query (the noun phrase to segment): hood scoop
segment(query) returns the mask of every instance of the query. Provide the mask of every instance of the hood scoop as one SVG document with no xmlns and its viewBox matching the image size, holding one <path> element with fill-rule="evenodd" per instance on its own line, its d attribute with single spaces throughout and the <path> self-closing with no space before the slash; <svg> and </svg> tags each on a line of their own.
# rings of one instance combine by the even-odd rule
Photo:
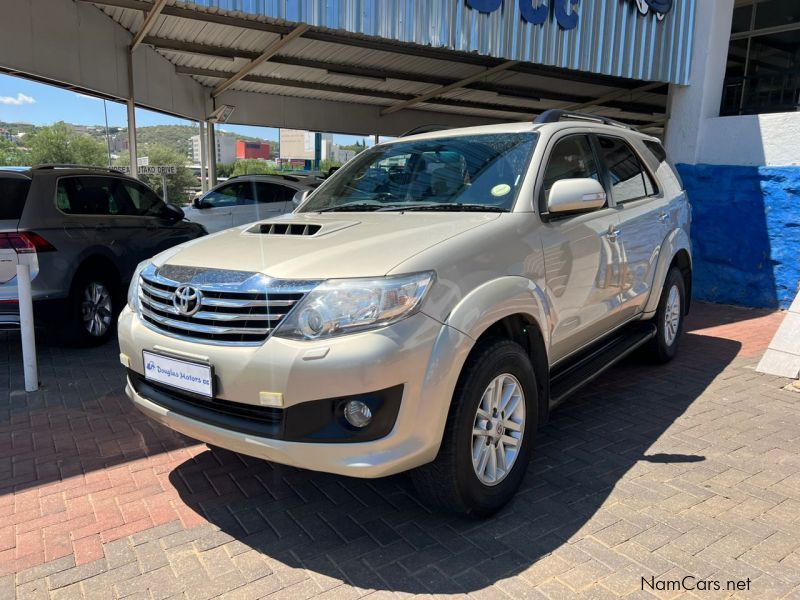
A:
<svg viewBox="0 0 800 600">
<path fill-rule="evenodd" d="M 281 221 L 260 222 L 246 231 L 250 234 L 284 237 L 290 236 L 297 237 L 317 237 L 359 224 L 357 222 L 330 222 L 322 224 L 318 223 L 296 222 Z"/>
</svg>

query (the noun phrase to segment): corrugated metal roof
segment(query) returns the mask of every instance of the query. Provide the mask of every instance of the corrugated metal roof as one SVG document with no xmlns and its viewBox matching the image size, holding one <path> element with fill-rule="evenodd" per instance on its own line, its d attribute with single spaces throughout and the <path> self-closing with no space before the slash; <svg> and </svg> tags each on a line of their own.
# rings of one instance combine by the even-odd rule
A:
<svg viewBox="0 0 800 600">
<path fill-rule="evenodd" d="M 207 54 L 156 48 L 172 63 L 210 89 L 235 73 L 280 37 L 278 33 L 249 28 L 266 22 L 272 30 L 301 13 L 305 21 L 321 27 L 339 26 L 340 38 L 312 39 L 298 37 L 280 51 L 280 56 L 293 64 L 267 60 L 231 88 L 239 91 L 386 106 L 436 89 L 436 84 L 415 78 L 454 81 L 479 73 L 486 67 L 475 53 L 466 61 L 451 53 L 426 56 L 418 50 L 405 54 L 401 42 L 422 43 L 423 37 L 430 45 L 441 44 L 453 51 L 475 48 L 485 55 L 510 57 L 521 52 L 541 58 L 544 64 L 556 64 L 586 71 L 590 67 L 636 79 L 650 79 L 665 68 L 676 77 L 687 76 L 685 65 L 673 57 L 665 63 L 663 36 L 672 31 L 670 43 L 680 45 L 679 36 L 671 28 L 686 16 L 680 11 L 693 10 L 693 0 L 676 0 L 676 9 L 660 23 L 653 17 L 631 17 L 624 0 L 612 0 L 620 8 L 599 10 L 607 1 L 581 3 L 581 20 L 592 23 L 590 40 L 564 31 L 532 33 L 525 24 L 515 24 L 513 40 L 501 43 L 508 12 L 477 16 L 463 7 L 454 13 L 448 11 L 461 0 L 431 0 L 428 8 L 422 9 L 418 0 L 396 0 L 394 12 L 373 0 L 204 0 L 206 7 L 169 0 L 168 5 L 191 10 L 180 13 L 192 17 L 193 11 L 237 17 L 239 26 L 168 14 L 159 16 L 147 38 L 201 46 Z M 525 118 L 542 110 L 597 98 L 619 89 L 615 80 L 583 76 L 577 82 L 573 73 L 548 70 L 534 74 L 508 70 L 480 79 L 475 85 L 450 91 L 418 105 L 416 109 L 508 119 Z M 662 94 L 633 92 L 608 105 L 588 109 L 642 123 L 650 119 L 647 113 L 663 113 L 667 98 Z M 408 78 L 378 78 L 348 75 L 306 65 L 309 60 L 369 70 L 406 73 Z M 135 33 L 141 27 L 143 11 L 98 4 L 110 17 Z M 348 29 L 368 34 L 377 31 L 392 42 L 379 48 L 354 45 Z M 592 56 L 569 44 L 571 35 L 587 47 L 617 48 L 620 59 L 613 60 L 609 53 Z M 215 48 L 238 57 L 233 59 L 213 56 Z M 437 23 L 443 18 L 449 23 L 446 36 Z M 261 11 L 257 15 L 240 12 L 249 9 Z M 684 43 L 680 56 L 689 50 Z"/>
<path fill-rule="evenodd" d="M 213 10 L 231 11 L 244 15 L 267 17 L 403 42 L 467 52 L 477 52 L 481 55 L 630 78 L 686 84 L 688 79 L 695 0 L 674 0 L 672 9 L 660 21 L 655 14 L 641 15 L 633 0 L 593 0 L 577 4 L 577 26 L 573 29 L 563 29 L 554 18 L 549 18 L 541 25 L 524 22 L 516 1 L 506 0 L 500 9 L 488 15 L 469 8 L 463 0 L 198 0 L 197 5 Z"/>
</svg>

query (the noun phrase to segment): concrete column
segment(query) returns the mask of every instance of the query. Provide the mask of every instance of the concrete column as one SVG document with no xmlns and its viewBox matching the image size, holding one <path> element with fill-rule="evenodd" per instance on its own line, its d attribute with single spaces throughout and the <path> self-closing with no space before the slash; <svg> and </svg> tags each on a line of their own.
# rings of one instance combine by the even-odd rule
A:
<svg viewBox="0 0 800 600">
<path fill-rule="evenodd" d="M 208 182 L 209 188 L 214 187 L 217 182 L 216 155 L 216 145 L 214 123 L 210 121 L 207 124 L 207 148 Z"/>
<path fill-rule="evenodd" d="M 703 120 L 719 116 L 730 36 L 734 0 L 703 0 L 696 3 L 690 79 L 688 86 L 671 85 L 668 104 L 668 120 L 665 133 L 666 149 L 675 163 L 697 164 L 700 153 Z"/>
<path fill-rule="evenodd" d="M 202 193 L 207 192 L 209 187 L 207 177 L 207 159 L 206 136 L 205 121 L 199 121 L 200 160 L 200 169 L 201 189 Z"/>
</svg>

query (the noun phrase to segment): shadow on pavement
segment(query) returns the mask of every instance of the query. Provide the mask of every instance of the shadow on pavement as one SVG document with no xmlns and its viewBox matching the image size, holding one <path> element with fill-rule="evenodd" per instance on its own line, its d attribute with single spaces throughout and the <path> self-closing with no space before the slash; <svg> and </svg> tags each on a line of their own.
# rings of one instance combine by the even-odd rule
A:
<svg viewBox="0 0 800 600">
<path fill-rule="evenodd" d="M 346 581 L 357 587 L 407 592 L 462 593 L 477 590 L 525 569 L 542 556 L 557 549 L 590 521 L 622 477 L 641 460 L 653 463 L 690 463 L 704 460 L 703 456 L 651 453 L 647 451 L 735 357 L 741 344 L 730 340 L 687 333 L 678 356 L 669 366 L 649 366 L 630 360 L 603 375 L 555 411 L 548 426 L 540 432 L 527 477 L 513 502 L 493 518 L 482 521 L 467 520 L 431 511 L 418 503 L 408 477 L 402 475 L 380 480 L 356 480 L 284 467 L 215 448 L 179 465 L 169 476 L 185 503 L 227 533 L 252 548 L 284 564 Z"/>
</svg>

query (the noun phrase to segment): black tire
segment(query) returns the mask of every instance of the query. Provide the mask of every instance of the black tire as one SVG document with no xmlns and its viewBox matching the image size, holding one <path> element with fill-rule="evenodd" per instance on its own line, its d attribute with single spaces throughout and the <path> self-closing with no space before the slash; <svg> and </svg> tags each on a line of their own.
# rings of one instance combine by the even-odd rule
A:
<svg viewBox="0 0 800 600">
<path fill-rule="evenodd" d="M 538 421 L 538 395 L 534 371 L 527 353 L 519 344 L 508 340 L 489 339 L 478 343 L 471 353 L 462 371 L 451 404 L 439 453 L 434 461 L 413 471 L 411 475 L 421 499 L 432 506 L 451 512 L 476 517 L 486 517 L 500 509 L 512 498 L 523 479 L 529 462 Z M 525 415 L 518 455 L 511 468 L 498 483 L 489 486 L 480 480 L 473 465 L 473 429 L 477 411 L 485 390 L 495 378 L 504 374 L 511 374 L 520 385 L 524 398 Z"/>
<path fill-rule="evenodd" d="M 684 316 L 686 311 L 686 300 L 685 283 L 681 271 L 676 267 L 672 267 L 667 275 L 654 319 L 657 330 L 656 336 L 649 343 L 646 347 L 647 358 L 656 363 L 667 363 L 676 355 L 680 341 L 683 329 Z M 673 289 L 677 291 L 677 298 L 679 305 L 676 316 L 671 296 Z M 668 311 L 670 312 L 673 335 L 667 322 Z"/>
<path fill-rule="evenodd" d="M 114 334 L 116 326 L 116 320 L 119 310 L 119 286 L 114 279 L 98 271 L 85 270 L 78 272 L 73 281 L 66 307 L 66 315 L 63 334 L 69 344 L 79 346 L 95 346 L 103 344 L 110 340 Z M 87 294 L 92 295 L 92 291 L 98 291 L 101 287 L 107 293 L 110 304 L 110 311 L 104 306 L 100 309 L 95 310 L 92 314 L 100 315 L 100 320 L 109 322 L 107 326 L 103 328 L 91 327 L 86 321 L 86 308 Z"/>
</svg>

